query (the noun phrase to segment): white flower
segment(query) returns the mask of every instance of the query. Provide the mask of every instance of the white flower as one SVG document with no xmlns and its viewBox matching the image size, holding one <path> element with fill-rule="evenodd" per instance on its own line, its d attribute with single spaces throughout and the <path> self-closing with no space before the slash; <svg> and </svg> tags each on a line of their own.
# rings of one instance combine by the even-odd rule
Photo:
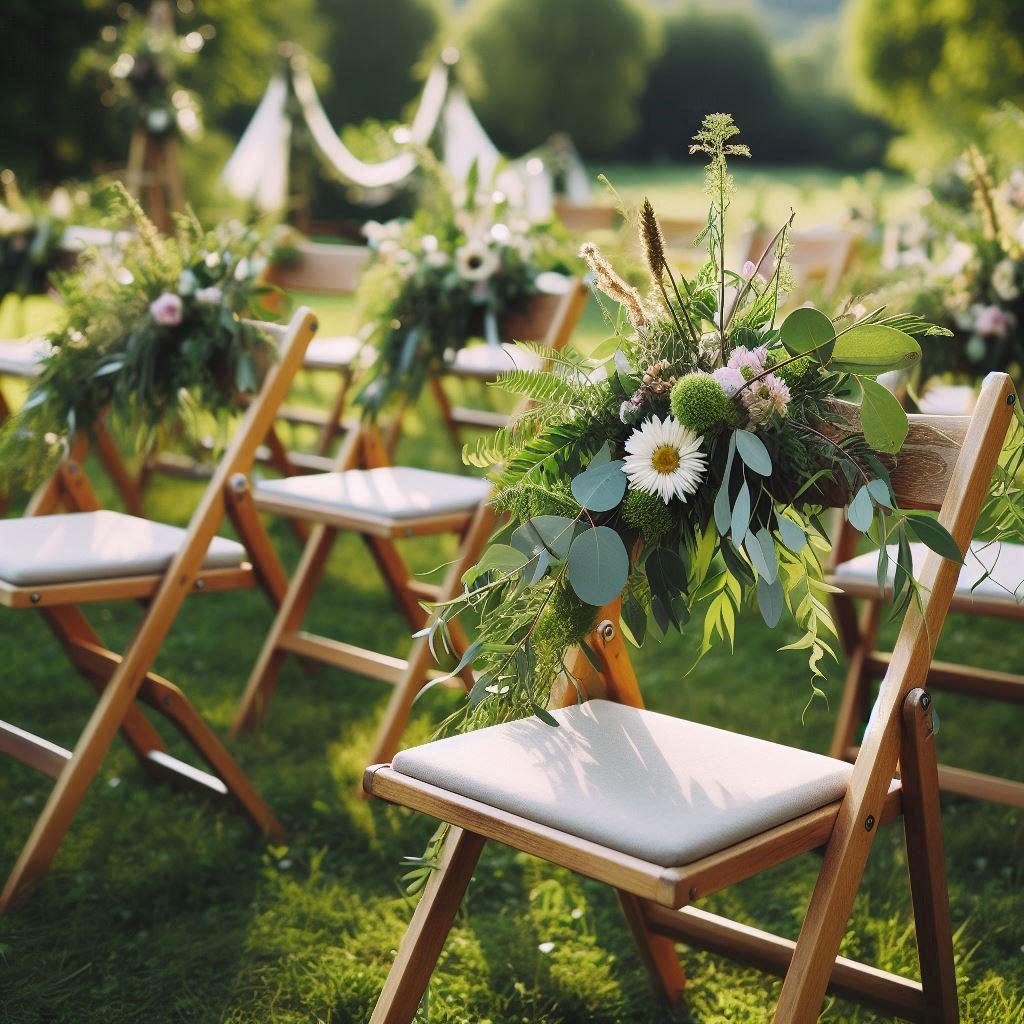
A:
<svg viewBox="0 0 1024 1024">
<path fill-rule="evenodd" d="M 728 398 L 734 397 L 746 383 L 746 379 L 740 369 L 732 366 L 719 368 L 713 371 L 711 375 L 720 385 Z"/>
<path fill-rule="evenodd" d="M 449 257 L 447 253 L 442 250 L 438 250 L 427 253 L 424 259 L 425 264 L 429 267 L 435 269 L 444 269 L 449 263 Z"/>
<path fill-rule="evenodd" d="M 196 276 L 191 270 L 186 269 L 181 272 L 178 283 L 177 290 L 181 296 L 186 297 L 190 295 L 196 290 L 198 283 Z"/>
<path fill-rule="evenodd" d="M 214 305 L 218 305 L 222 302 L 223 294 L 222 289 L 217 286 L 209 286 L 198 290 L 195 294 L 196 301 L 202 304 Z"/>
<path fill-rule="evenodd" d="M 662 421 L 654 415 L 635 430 L 625 444 L 627 455 L 623 467 L 632 489 L 658 495 L 667 504 L 673 496 L 685 502 L 686 496 L 695 492 L 706 471 L 706 456 L 699 450 L 703 438 L 668 416 Z"/>
<path fill-rule="evenodd" d="M 492 276 L 500 267 L 500 261 L 497 253 L 479 241 L 470 241 L 456 250 L 455 257 L 456 265 L 459 275 L 466 281 L 482 281 Z"/>
<path fill-rule="evenodd" d="M 993 289 L 1000 298 L 1005 301 L 1012 301 L 1021 293 L 1016 283 L 1016 266 L 1013 260 L 1007 257 L 996 264 L 991 277 L 991 284 Z"/>
</svg>

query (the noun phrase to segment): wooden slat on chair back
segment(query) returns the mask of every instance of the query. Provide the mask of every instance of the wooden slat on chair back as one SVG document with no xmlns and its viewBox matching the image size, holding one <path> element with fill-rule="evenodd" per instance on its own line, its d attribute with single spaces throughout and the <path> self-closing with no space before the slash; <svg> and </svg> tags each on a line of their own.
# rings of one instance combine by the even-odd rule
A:
<svg viewBox="0 0 1024 1024">
<path fill-rule="evenodd" d="M 614 207 L 595 204 L 577 204 L 558 199 L 555 204 L 555 214 L 565 228 L 572 232 L 609 231 L 615 230 L 620 220 L 620 215 Z"/>
<path fill-rule="evenodd" d="M 507 313 L 499 322 L 499 336 L 504 342 L 521 341 L 542 342 L 559 348 L 569 339 L 563 329 L 571 314 L 578 313 L 577 305 L 585 301 L 584 285 L 576 278 L 565 278 L 560 290 L 549 290 L 533 296 L 525 310 Z M 554 281 L 553 275 L 548 275 L 549 280 Z"/>
<path fill-rule="evenodd" d="M 270 267 L 266 274 L 266 281 L 286 291 L 292 291 L 329 294 L 350 294 L 356 290 L 363 269 L 370 256 L 370 250 L 367 246 L 329 244 L 300 241 L 297 246 L 297 258 L 293 263 Z"/>
<path fill-rule="evenodd" d="M 838 287 L 852 260 L 857 237 L 853 232 L 840 228 L 823 227 L 792 231 L 788 235 L 789 252 L 787 258 L 791 266 L 799 288 L 805 292 L 810 284 L 819 284 L 826 295 L 832 294 Z M 775 233 L 761 230 L 753 233 L 749 239 L 746 258 L 756 263 L 764 256 L 760 273 L 767 278 L 773 273 L 775 264 L 774 252 L 766 252 Z"/>
<path fill-rule="evenodd" d="M 941 506 L 971 421 L 971 417 L 909 414 L 910 430 L 898 456 L 888 461 L 895 497 L 900 508 L 937 511 Z M 860 431 L 859 407 L 846 403 L 836 403 L 833 407 L 851 433 Z M 822 432 L 839 440 L 848 431 L 822 424 Z M 845 504 L 841 498 L 834 504 Z"/>
</svg>

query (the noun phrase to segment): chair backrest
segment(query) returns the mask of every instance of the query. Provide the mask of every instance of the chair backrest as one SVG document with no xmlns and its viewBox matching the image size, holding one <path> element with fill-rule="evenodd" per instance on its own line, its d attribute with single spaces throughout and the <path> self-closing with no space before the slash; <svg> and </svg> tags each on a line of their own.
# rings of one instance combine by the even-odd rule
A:
<svg viewBox="0 0 1024 1024">
<path fill-rule="evenodd" d="M 1009 376 L 992 373 L 986 380 L 972 417 L 912 417 L 912 432 L 893 474 L 894 491 L 902 508 L 938 508 L 938 521 L 949 531 L 961 552 L 967 551 L 1012 418 L 1016 396 Z M 929 549 L 919 576 L 921 602 L 912 601 L 906 614 L 852 775 L 847 797 L 858 816 L 865 802 L 884 791 L 895 767 L 899 751 L 902 704 L 909 691 L 924 683 L 951 602 L 961 567 Z"/>
<path fill-rule="evenodd" d="M 527 341 L 540 342 L 555 349 L 561 349 L 567 344 L 588 296 L 586 287 L 580 279 L 551 273 L 541 275 L 538 283 L 540 289 L 523 310 L 506 313 L 499 321 L 498 328 L 499 336 L 502 341 Z"/>
<path fill-rule="evenodd" d="M 302 240 L 296 246 L 295 258 L 286 263 L 270 266 L 265 275 L 267 282 L 287 291 L 342 295 L 351 294 L 357 289 L 361 274 L 370 256 L 370 250 L 367 246 L 318 243 Z"/>
<path fill-rule="evenodd" d="M 621 217 L 614 207 L 595 204 L 576 204 L 560 198 L 555 204 L 555 214 L 565 228 L 572 232 L 613 231 L 618 227 Z"/>
</svg>

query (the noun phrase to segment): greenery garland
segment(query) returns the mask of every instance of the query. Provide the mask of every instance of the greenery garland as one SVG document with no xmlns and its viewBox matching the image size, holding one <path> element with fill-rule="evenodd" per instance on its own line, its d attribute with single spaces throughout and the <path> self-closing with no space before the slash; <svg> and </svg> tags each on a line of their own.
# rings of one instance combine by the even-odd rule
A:
<svg viewBox="0 0 1024 1024">
<path fill-rule="evenodd" d="M 88 433 L 107 414 L 118 426 L 135 431 L 138 449 L 151 444 L 160 431 L 206 432 L 210 414 L 223 422 L 238 409 L 239 393 L 254 393 L 275 354 L 272 342 L 243 318 L 266 315 L 259 300 L 269 289 L 257 280 L 265 260 L 265 242 L 252 230 L 232 221 L 206 232 L 193 216 L 180 216 L 175 237 L 163 237 L 122 187 L 115 186 L 116 195 L 132 217 L 137 231 L 120 241 L 118 248 L 86 252 L 79 270 L 60 279 L 57 287 L 64 305 L 62 325 L 47 337 L 52 349 L 22 408 L 0 431 L 0 490 L 32 485 L 44 477 L 82 429 Z"/>
<path fill-rule="evenodd" d="M 464 454 L 469 463 L 492 467 L 497 508 L 508 517 L 477 565 L 466 574 L 464 594 L 438 609 L 430 630 L 431 647 L 443 661 L 453 656 L 449 622 L 467 612 L 478 620 L 477 636 L 454 672 L 471 663 L 479 670 L 465 713 L 470 725 L 531 710 L 553 722 L 543 709 L 555 677 L 571 673 L 570 650 L 583 648 L 601 607 L 621 598 L 621 620 L 627 636 L 639 646 L 652 630 L 694 632 L 698 660 L 717 643 L 733 643 L 740 607 L 754 605 L 770 628 L 786 617 L 800 629 L 800 638 L 782 649 L 805 652 L 815 695 L 836 636 L 821 559 L 830 546 L 820 512 L 838 494 L 851 525 L 879 545 L 879 580 L 893 575 L 896 615 L 918 596 L 910 553 L 912 539 L 960 563 L 962 555 L 945 529 L 928 514 L 897 509 L 888 470 L 908 434 L 908 419 L 898 400 L 875 379 L 882 372 L 913 367 L 921 357 L 917 337 L 938 330 L 917 316 L 876 310 L 832 317 L 812 307 L 797 308 L 777 323 L 789 276 L 785 259 L 791 219 L 774 236 L 774 272 L 765 279 L 753 263 L 736 272 L 726 266 L 726 212 L 734 189 L 726 159 L 748 155 L 730 115 L 706 116 L 691 151 L 707 155 L 706 183 L 712 206 L 703 233 L 710 258 L 690 281 L 672 274 L 659 226 L 649 202 L 640 210 L 640 234 L 653 287 L 645 297 L 623 280 L 592 245 L 582 250 L 600 291 L 619 305 L 612 337 L 587 359 L 571 350 L 553 355 L 550 371 L 516 370 L 503 375 L 499 384 L 533 404 L 514 424 Z M 1021 516 L 1014 466 L 1008 464 L 988 520 L 997 536 Z"/>
</svg>

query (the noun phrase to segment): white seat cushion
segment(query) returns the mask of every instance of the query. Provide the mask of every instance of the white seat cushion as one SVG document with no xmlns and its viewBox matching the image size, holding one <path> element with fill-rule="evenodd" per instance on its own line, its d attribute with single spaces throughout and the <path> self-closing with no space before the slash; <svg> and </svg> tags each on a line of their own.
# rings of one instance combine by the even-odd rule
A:
<svg viewBox="0 0 1024 1024">
<path fill-rule="evenodd" d="M 483 479 L 405 467 L 381 467 L 368 470 L 357 470 L 296 476 L 282 479 L 261 481 L 254 487 L 257 500 L 265 498 L 276 503 L 284 501 L 297 507 L 341 514 L 367 514 L 399 520 L 426 516 L 473 511 L 490 492 L 491 485 Z"/>
<path fill-rule="evenodd" d="M 932 415 L 947 415 L 968 416 L 972 414 L 977 400 L 977 393 L 974 387 L 966 385 L 953 385 L 937 383 L 930 385 L 920 398 L 918 405 L 921 413 Z"/>
<path fill-rule="evenodd" d="M 461 349 L 456 353 L 449 370 L 452 374 L 471 377 L 494 378 L 500 373 L 516 369 L 537 369 L 542 365 L 540 359 L 512 344 L 493 345 L 486 344 L 471 346 Z"/>
<path fill-rule="evenodd" d="M 558 729 L 531 718 L 429 743 L 397 754 L 392 766 L 399 773 L 664 867 L 684 865 L 842 798 L 853 766 L 834 759 L 651 712 L 595 699 L 587 703 L 554 712 Z"/>
<path fill-rule="evenodd" d="M 51 353 L 51 347 L 49 341 L 43 337 L 27 341 L 0 341 L 0 375 L 5 375 L 29 378 L 37 376 L 42 370 L 41 361 Z"/>
<path fill-rule="evenodd" d="M 961 570 L 956 587 L 956 596 L 960 598 L 974 597 L 1006 601 L 1010 605 L 1024 600 L 1024 545 L 1005 543 L 991 543 L 975 540 Z M 837 584 L 859 592 L 872 591 L 877 593 L 877 552 L 872 551 L 858 556 L 837 566 L 833 575 Z M 923 543 L 912 543 L 910 547 L 916 579 L 929 549 Z M 888 585 L 893 582 L 897 547 L 889 546 Z"/>
<path fill-rule="evenodd" d="M 29 517 L 0 521 L 0 579 L 19 586 L 39 585 L 158 573 L 163 571 L 180 548 L 187 532 L 183 529 L 107 510 L 93 512 Z M 212 540 L 203 568 L 225 568 L 239 566 L 246 557 L 246 550 L 238 543 L 219 537 Z"/>
<path fill-rule="evenodd" d="M 315 339 L 308 345 L 304 358 L 305 369 L 328 370 L 342 370 L 356 365 L 364 345 L 360 338 L 352 336 L 340 336 Z"/>
</svg>

